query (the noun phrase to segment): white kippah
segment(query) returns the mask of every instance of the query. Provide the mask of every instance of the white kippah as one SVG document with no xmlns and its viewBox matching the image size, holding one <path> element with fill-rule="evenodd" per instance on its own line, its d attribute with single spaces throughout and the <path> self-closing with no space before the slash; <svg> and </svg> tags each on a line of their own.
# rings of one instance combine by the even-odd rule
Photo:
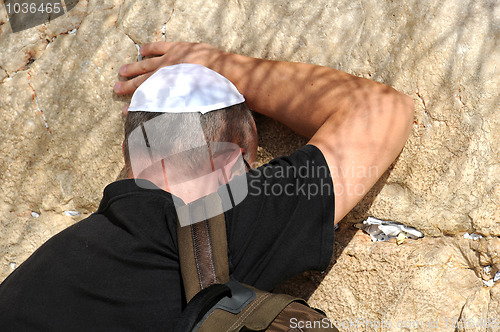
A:
<svg viewBox="0 0 500 332">
<path fill-rule="evenodd" d="M 220 109 L 244 102 L 244 98 L 230 81 L 216 72 L 201 65 L 191 64 L 179 64 L 161 68 L 138 87 L 132 97 L 128 111 L 144 111 L 149 112 L 172 113 L 199 112 L 203 114 L 211 111 Z"/>
</svg>

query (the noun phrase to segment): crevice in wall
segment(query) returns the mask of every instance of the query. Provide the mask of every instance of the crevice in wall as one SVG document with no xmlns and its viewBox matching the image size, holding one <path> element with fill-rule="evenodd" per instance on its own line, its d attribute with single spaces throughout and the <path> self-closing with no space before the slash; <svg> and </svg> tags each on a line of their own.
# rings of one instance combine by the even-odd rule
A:
<svg viewBox="0 0 500 332">
<path fill-rule="evenodd" d="M 425 115 L 432 120 L 443 123 L 447 126 L 449 126 L 447 120 L 437 118 L 432 115 L 428 112 L 428 109 L 425 100 L 421 94 L 417 86 L 415 93 L 418 98 L 422 104 L 423 106 L 423 110 Z"/>
<path fill-rule="evenodd" d="M 44 51 L 48 49 L 55 41 L 57 38 L 63 35 L 76 35 L 77 32 L 80 26 L 81 25 L 79 25 L 74 28 L 73 29 L 62 32 L 52 37 L 49 36 L 45 34 L 42 38 L 44 38 L 47 43 Z"/>
<path fill-rule="evenodd" d="M 162 29 L 162 40 L 165 41 L 166 41 L 166 37 L 167 25 L 171 20 L 174 14 L 175 10 L 175 3 L 174 1 L 173 7 L 168 18 L 164 24 L 163 25 L 161 31 Z"/>
<path fill-rule="evenodd" d="M 114 24 L 118 30 L 119 31 L 126 35 L 133 43 L 137 46 L 139 43 L 130 36 L 128 32 L 125 31 L 120 27 L 118 22 L 119 22 L 122 17 L 122 9 L 125 2 L 125 0 L 122 0 L 120 4 L 119 3 L 118 8 L 119 6 L 117 19 Z"/>
<path fill-rule="evenodd" d="M 137 42 L 127 33 L 118 27 L 117 26 L 118 31 L 122 32 L 125 36 L 129 38 L 134 44 L 137 50 L 138 55 L 137 56 L 137 61 L 141 61 L 142 59 L 142 57 L 139 51 L 140 46 L 138 42 Z"/>
<path fill-rule="evenodd" d="M 460 313 L 458 319 L 458 321 L 460 321 L 464 319 L 464 311 L 466 306 L 468 302 L 468 299 L 466 299 L 465 303 L 462 304 L 464 305 L 461 305 Z M 474 296 L 475 296 L 475 294 L 471 295 Z M 456 330 L 458 330 L 457 328 Z"/>
<path fill-rule="evenodd" d="M 29 57 L 27 62 L 23 69 L 24 70 L 28 70 L 31 66 L 36 60 L 33 56 L 29 55 L 31 56 Z"/>
<path fill-rule="evenodd" d="M 135 40 L 126 32 L 119 28 L 118 27 L 119 31 L 120 31 L 126 35 L 135 45 L 139 45 L 139 42 Z"/>
<path fill-rule="evenodd" d="M 464 104 L 462 100 L 461 92 L 461 88 L 459 85 L 457 93 L 455 96 L 459 102 L 460 104 L 459 112 L 460 111 L 462 111 L 462 106 L 463 108 Z"/>
<path fill-rule="evenodd" d="M 28 85 L 32 92 L 32 99 L 35 107 L 38 112 L 42 118 L 44 122 L 46 128 L 49 133 L 52 134 L 52 132 L 48 124 L 45 116 L 42 110 L 39 106 L 37 95 L 35 90 L 32 84 L 31 83 L 31 73 L 28 72 L 27 74 L 28 80 Z"/>
<path fill-rule="evenodd" d="M 5 80 L 10 79 L 11 75 L 8 71 L 1 66 L 0 65 L 0 70 L 4 71 L 5 72 L 7 76 L 0 80 L 0 84 L 4 83 L 4 81 L 7 81 Z"/>
<path fill-rule="evenodd" d="M 424 112 L 428 111 L 427 110 L 427 109 L 425 101 L 421 95 L 417 86 L 415 93 L 419 99 L 423 106 Z"/>
<path fill-rule="evenodd" d="M 125 0 L 122 0 L 120 4 L 119 5 L 119 9 L 117 19 L 115 23 L 115 26 L 118 27 L 118 22 L 121 18 L 122 13 L 122 9 L 125 2 Z"/>
<path fill-rule="evenodd" d="M 36 59 L 30 59 L 24 67 L 11 72 L 7 71 L 7 70 L 1 67 L 0 68 L 0 69 L 4 70 L 7 74 L 7 76 L 0 81 L 0 84 L 4 83 L 6 81 L 10 80 L 16 75 L 19 73 L 21 73 L 27 71 L 28 67 L 28 63 L 30 67 L 31 65 L 35 60 Z"/>
</svg>

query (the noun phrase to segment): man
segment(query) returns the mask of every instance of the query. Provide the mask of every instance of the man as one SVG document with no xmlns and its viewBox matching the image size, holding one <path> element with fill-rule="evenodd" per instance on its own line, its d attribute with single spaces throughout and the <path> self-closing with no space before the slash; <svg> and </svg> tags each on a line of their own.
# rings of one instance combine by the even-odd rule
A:
<svg viewBox="0 0 500 332">
<path fill-rule="evenodd" d="M 245 97 L 247 103 L 252 110 L 279 121 L 298 133 L 310 139 L 308 143 L 320 149 L 328 164 L 335 187 L 335 223 L 339 222 L 361 199 L 375 183 L 400 153 L 411 131 L 413 118 L 414 106 L 411 98 L 398 92 L 386 85 L 351 75 L 334 69 L 309 64 L 271 61 L 223 52 L 208 44 L 169 42 L 158 42 L 145 45 L 140 50 L 142 56 L 151 58 L 135 63 L 125 65 L 119 70 L 122 77 L 133 78 L 125 82 L 118 82 L 115 86 L 115 93 L 123 95 L 133 93 L 137 87 L 160 67 L 181 63 L 196 63 L 212 69 L 230 80 Z M 353 169 L 363 169 L 366 176 L 361 176 Z"/>
<path fill-rule="evenodd" d="M 289 156 L 280 158 L 248 173 L 248 194 L 239 204 L 225 212 L 230 270 L 237 280 L 269 291 L 284 279 L 308 269 L 326 269 L 331 258 L 333 247 L 333 227 L 366 193 L 399 154 L 411 130 L 413 107 L 410 99 L 387 86 L 324 67 L 307 64 L 268 61 L 223 52 L 209 45 L 184 43 L 154 43 L 143 46 L 141 53 L 145 56 L 158 56 L 122 67 L 119 74 L 132 79 L 117 83 L 114 90 L 119 94 L 130 94 L 163 67 L 184 63 L 204 65 L 233 82 L 253 110 L 277 120 L 310 139 L 309 144 Z M 124 151 L 130 178 L 110 184 L 96 213 L 53 237 L 8 277 L 0 287 L 0 323 L 5 331 L 34 330 L 60 331 L 71 330 L 93 331 L 134 330 L 173 330 L 185 302 L 180 275 L 176 226 L 178 215 L 169 183 L 181 176 L 180 172 L 166 177 L 163 183 L 159 175 L 169 171 L 147 173 L 148 167 L 134 168 L 130 137 L 134 132 L 143 134 L 145 142 L 137 160 L 147 160 L 146 151 L 155 145 L 147 136 L 150 122 L 161 116 L 134 106 L 134 97 L 126 119 Z M 244 159 L 253 165 L 257 146 L 254 123 L 243 103 L 233 103 L 227 107 L 196 116 L 208 146 L 220 140 L 239 145 Z M 358 178 L 357 172 L 349 172 L 353 167 L 379 170 Z M 177 147 L 187 139 L 181 129 L 171 145 Z M 168 155 L 177 156 L 187 149 L 182 147 Z M 182 114 L 180 123 L 184 125 L 190 116 Z M 188 191 L 187 200 L 198 199 Z M 151 181 L 164 190 L 152 189 Z M 279 195 L 268 188 L 281 188 Z M 322 189 L 313 193 L 303 188 Z M 327 167 L 331 173 L 318 171 Z M 331 182 L 335 185 L 335 200 Z"/>
</svg>

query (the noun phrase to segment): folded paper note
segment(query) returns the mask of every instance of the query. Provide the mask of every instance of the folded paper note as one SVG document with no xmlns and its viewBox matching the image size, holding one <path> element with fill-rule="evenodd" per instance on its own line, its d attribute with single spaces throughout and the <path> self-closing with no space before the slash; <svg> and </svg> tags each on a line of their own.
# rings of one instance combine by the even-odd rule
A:
<svg viewBox="0 0 500 332">
<path fill-rule="evenodd" d="M 373 217 L 369 217 L 361 223 L 358 223 L 354 225 L 357 228 L 361 229 L 370 235 L 373 242 L 382 241 L 388 241 L 391 239 L 397 239 L 398 244 L 401 244 L 406 238 L 415 239 L 421 238 L 424 236 L 423 233 L 416 229 L 398 222 L 381 220 Z"/>
</svg>

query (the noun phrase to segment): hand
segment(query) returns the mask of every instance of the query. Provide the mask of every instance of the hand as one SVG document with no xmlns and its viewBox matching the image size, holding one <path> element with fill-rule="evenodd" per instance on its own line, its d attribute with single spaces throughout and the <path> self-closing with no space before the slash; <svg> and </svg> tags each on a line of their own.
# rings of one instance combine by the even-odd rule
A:
<svg viewBox="0 0 500 332">
<path fill-rule="evenodd" d="M 127 64 L 121 67 L 119 72 L 122 77 L 129 78 L 129 80 L 117 82 L 114 87 L 114 91 L 119 95 L 124 95 L 131 94 L 148 78 L 155 72 L 162 67 L 182 63 L 187 63 L 200 64 L 210 68 L 224 53 L 224 52 L 208 44 L 198 43 L 176 42 L 156 42 L 143 45 L 140 49 L 140 52 L 143 57 L 150 57 L 138 62 Z"/>
</svg>

